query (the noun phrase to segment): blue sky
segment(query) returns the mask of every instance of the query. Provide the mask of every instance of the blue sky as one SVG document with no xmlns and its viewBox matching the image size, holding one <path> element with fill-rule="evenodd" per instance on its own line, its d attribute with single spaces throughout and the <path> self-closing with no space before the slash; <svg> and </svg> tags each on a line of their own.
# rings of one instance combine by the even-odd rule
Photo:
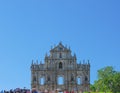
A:
<svg viewBox="0 0 120 93">
<path fill-rule="evenodd" d="M 90 60 L 91 66 L 91 84 L 97 79 L 97 70 L 106 66 L 113 66 L 116 70 L 120 71 L 120 0 L 0 0 L 0 76 L 0 89 L 9 89 L 18 87 L 23 88 L 23 87 L 30 88 L 31 75 L 30 72 L 30 67 L 32 59 L 34 60 L 43 61 L 46 53 L 49 53 L 51 46 L 57 45 L 61 40 L 64 45 L 70 46 L 73 54 L 76 53 L 78 62 L 82 60 Z"/>
</svg>

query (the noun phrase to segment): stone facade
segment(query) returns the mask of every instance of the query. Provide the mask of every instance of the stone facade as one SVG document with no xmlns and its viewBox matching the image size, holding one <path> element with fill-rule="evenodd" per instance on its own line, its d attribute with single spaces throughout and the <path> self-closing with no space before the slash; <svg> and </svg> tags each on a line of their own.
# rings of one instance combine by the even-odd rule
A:
<svg viewBox="0 0 120 93">
<path fill-rule="evenodd" d="M 48 55 L 46 54 L 44 61 L 44 63 L 40 62 L 40 63 L 32 61 L 31 68 L 31 88 L 37 87 L 35 88 L 40 89 L 48 89 L 52 90 L 57 89 L 62 89 L 60 90 L 68 89 L 70 91 L 74 89 L 78 90 L 89 91 L 90 83 L 90 66 L 89 59 L 87 62 L 77 63 L 77 59 L 75 53 L 73 56 L 71 53 L 71 49 L 66 47 L 61 43 L 58 44 L 58 45 L 50 50 L 50 55 Z"/>
</svg>

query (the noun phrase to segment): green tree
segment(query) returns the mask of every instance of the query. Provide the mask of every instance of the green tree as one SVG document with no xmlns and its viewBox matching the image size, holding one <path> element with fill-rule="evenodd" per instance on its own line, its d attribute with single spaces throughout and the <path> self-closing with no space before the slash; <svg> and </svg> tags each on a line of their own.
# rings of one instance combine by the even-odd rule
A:
<svg viewBox="0 0 120 93">
<path fill-rule="evenodd" d="M 120 72 L 116 72 L 113 76 L 109 78 L 109 83 L 110 81 L 109 89 L 110 87 L 111 91 L 115 93 L 120 92 Z"/>
<path fill-rule="evenodd" d="M 120 92 L 120 72 L 115 71 L 112 66 L 108 66 L 99 70 L 98 71 L 98 80 L 95 81 L 94 84 L 95 89 L 102 92 L 104 91 L 104 92 L 108 91 L 106 92 L 110 91 L 116 93 L 116 92 Z"/>
<path fill-rule="evenodd" d="M 91 84 L 90 85 L 90 90 L 94 92 L 96 91 L 95 86 Z"/>
</svg>

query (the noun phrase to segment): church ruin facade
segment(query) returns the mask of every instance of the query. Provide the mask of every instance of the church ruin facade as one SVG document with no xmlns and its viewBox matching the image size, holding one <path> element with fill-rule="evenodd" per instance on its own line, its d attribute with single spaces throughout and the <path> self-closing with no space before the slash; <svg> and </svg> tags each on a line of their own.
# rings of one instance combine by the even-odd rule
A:
<svg viewBox="0 0 120 93">
<path fill-rule="evenodd" d="M 40 63 L 32 61 L 31 68 L 31 88 L 44 89 L 54 90 L 57 89 L 63 90 L 66 89 L 70 91 L 74 89 L 77 90 L 89 91 L 90 89 L 90 65 L 89 60 L 86 62 L 79 62 L 78 64 L 77 60 L 76 55 L 72 55 L 71 50 L 71 49 L 66 47 L 61 43 L 58 44 L 58 45 L 50 50 L 50 55 L 45 54 L 44 62 L 45 63 L 41 62 Z"/>
</svg>

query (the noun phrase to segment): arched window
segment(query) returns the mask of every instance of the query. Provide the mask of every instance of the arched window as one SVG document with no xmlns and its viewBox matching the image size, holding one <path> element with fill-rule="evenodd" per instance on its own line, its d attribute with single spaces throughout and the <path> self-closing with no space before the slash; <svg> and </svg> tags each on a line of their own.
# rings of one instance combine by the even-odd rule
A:
<svg viewBox="0 0 120 93">
<path fill-rule="evenodd" d="M 44 85 L 45 81 L 44 77 L 41 77 L 39 83 L 41 84 L 39 85 Z"/>
<path fill-rule="evenodd" d="M 63 85 L 64 83 L 64 78 L 61 76 L 60 75 L 57 79 L 58 86 L 59 85 Z"/>
<path fill-rule="evenodd" d="M 48 81 L 50 81 L 50 77 L 48 75 Z"/>
<path fill-rule="evenodd" d="M 62 62 L 60 62 L 59 65 L 59 69 L 62 69 Z"/>
<path fill-rule="evenodd" d="M 33 79 L 34 83 L 36 81 L 36 77 L 34 75 Z"/>
<path fill-rule="evenodd" d="M 74 81 L 74 77 L 75 76 L 71 75 L 71 81 Z"/>
<path fill-rule="evenodd" d="M 86 75 L 85 77 L 85 81 L 88 81 L 88 79 Z"/>
<path fill-rule="evenodd" d="M 81 78 L 79 77 L 77 77 L 77 84 L 80 85 L 81 83 Z"/>
</svg>

